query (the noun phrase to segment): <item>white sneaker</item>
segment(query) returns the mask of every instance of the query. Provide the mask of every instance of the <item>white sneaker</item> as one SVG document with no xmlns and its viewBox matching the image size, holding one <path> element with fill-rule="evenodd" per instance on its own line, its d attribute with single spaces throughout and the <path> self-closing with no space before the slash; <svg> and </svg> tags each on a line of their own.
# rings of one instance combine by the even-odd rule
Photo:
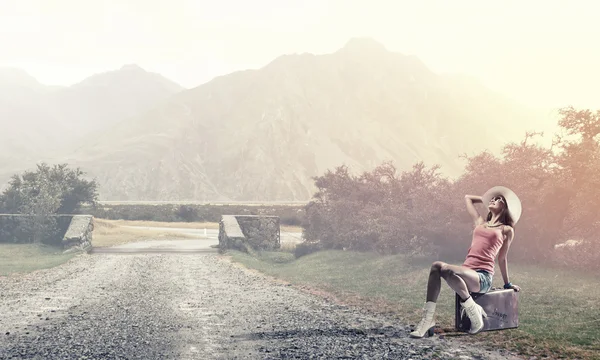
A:
<svg viewBox="0 0 600 360">
<path fill-rule="evenodd" d="M 487 317 L 487 315 L 481 306 L 474 302 L 471 296 L 469 299 L 461 304 L 462 309 L 461 312 L 461 317 L 464 316 L 465 311 L 471 322 L 471 327 L 468 333 L 474 334 L 478 332 L 482 329 L 484 325 L 483 321 L 483 317 Z"/>
<path fill-rule="evenodd" d="M 427 302 L 423 309 L 423 316 L 422 318 L 414 330 L 409 335 L 414 338 L 421 338 L 425 336 L 425 335 L 432 336 L 434 335 L 434 329 L 435 325 L 434 316 L 435 311 L 436 303 L 432 302 Z"/>
</svg>

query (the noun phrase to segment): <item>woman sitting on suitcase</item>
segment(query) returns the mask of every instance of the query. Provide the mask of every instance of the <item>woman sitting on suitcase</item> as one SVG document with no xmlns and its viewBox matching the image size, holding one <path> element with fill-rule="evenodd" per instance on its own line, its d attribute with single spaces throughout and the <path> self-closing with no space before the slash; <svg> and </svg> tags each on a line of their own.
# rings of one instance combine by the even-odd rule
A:
<svg viewBox="0 0 600 360">
<path fill-rule="evenodd" d="M 513 228 L 521 214 L 521 203 L 516 194 L 508 188 L 498 186 L 489 190 L 482 196 L 465 195 L 465 199 L 467 210 L 474 222 L 474 228 L 472 242 L 462 267 L 438 261 L 433 263 L 430 271 L 427 289 L 427 294 L 423 317 L 410 336 L 420 338 L 426 335 L 433 335 L 435 309 L 441 286 L 442 277 L 461 299 L 461 308 L 469 317 L 471 324 L 470 334 L 475 334 L 483 328 L 483 317 L 487 316 L 482 307 L 474 302 L 469 293 L 484 293 L 490 290 L 494 273 L 495 260 L 497 255 L 504 283 L 504 288 L 520 291 L 519 287 L 510 283 L 507 268 L 507 254 L 515 233 Z M 480 203 L 486 204 L 489 210 L 485 221 L 479 214 L 473 203 Z"/>
</svg>

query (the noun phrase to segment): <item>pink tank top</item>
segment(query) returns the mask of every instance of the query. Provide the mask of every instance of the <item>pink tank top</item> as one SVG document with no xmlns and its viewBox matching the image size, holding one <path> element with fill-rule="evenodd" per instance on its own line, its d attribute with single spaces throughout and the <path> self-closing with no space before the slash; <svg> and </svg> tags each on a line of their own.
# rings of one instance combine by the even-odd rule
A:
<svg viewBox="0 0 600 360">
<path fill-rule="evenodd" d="M 475 227 L 473 234 L 473 239 L 464 263 L 463 266 L 476 270 L 484 270 L 490 272 L 493 276 L 494 272 L 495 259 L 503 243 L 504 237 L 502 233 L 502 227 L 496 228 L 486 228 L 483 224 Z"/>
</svg>

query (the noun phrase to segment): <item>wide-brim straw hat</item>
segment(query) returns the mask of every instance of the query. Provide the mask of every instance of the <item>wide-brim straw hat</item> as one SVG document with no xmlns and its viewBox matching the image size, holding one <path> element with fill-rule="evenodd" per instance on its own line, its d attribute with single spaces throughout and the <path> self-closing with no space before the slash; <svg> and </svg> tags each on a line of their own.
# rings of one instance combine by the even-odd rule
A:
<svg viewBox="0 0 600 360">
<path fill-rule="evenodd" d="M 482 197 L 483 205 L 487 207 L 491 199 L 496 196 L 501 195 L 506 199 L 508 210 L 510 216 L 516 224 L 521 216 L 522 212 L 522 207 L 521 202 L 519 198 L 513 191 L 506 187 L 502 186 L 495 186 L 488 190 Z"/>
</svg>

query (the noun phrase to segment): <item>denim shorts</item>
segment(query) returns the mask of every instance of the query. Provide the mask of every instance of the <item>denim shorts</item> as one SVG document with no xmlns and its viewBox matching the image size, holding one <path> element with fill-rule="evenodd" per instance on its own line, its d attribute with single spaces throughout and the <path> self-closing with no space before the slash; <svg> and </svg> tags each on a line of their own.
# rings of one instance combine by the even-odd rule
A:
<svg viewBox="0 0 600 360">
<path fill-rule="evenodd" d="M 486 293 L 491 289 L 492 285 L 492 274 L 487 271 L 483 270 L 476 270 L 479 276 L 480 282 L 480 289 L 478 293 Z"/>
</svg>

